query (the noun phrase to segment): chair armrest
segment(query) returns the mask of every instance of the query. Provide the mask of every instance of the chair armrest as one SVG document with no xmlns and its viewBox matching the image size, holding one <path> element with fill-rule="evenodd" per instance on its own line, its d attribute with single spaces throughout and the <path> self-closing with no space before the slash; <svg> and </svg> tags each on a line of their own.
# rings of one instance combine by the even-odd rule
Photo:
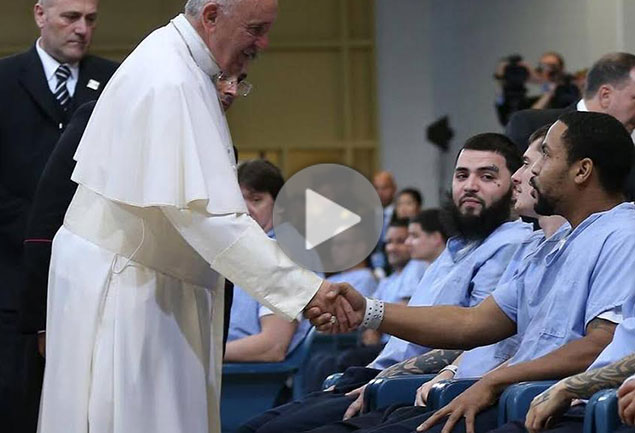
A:
<svg viewBox="0 0 635 433">
<path fill-rule="evenodd" d="M 442 380 L 432 386 L 427 399 L 430 410 L 437 410 L 448 404 L 450 402 L 457 396 L 479 380 L 478 378 L 465 378 L 467 379 L 447 380 Z"/>
<path fill-rule="evenodd" d="M 523 382 L 509 386 L 505 390 L 502 394 L 499 400 L 498 421 L 498 425 L 502 425 L 508 422 L 519 420 L 524 420 L 532 400 L 535 397 L 557 382 L 552 380 L 550 381 L 543 381 Z"/>
<path fill-rule="evenodd" d="M 618 415 L 618 402 L 616 389 L 606 389 L 598 392 L 594 394 L 587 404 L 585 414 L 583 433 L 611 433 L 623 424 Z"/>
<path fill-rule="evenodd" d="M 323 391 L 330 387 L 335 385 L 339 379 L 340 379 L 343 374 L 344 373 L 334 373 L 330 375 L 323 381 L 322 387 Z"/>
<path fill-rule="evenodd" d="M 435 377 L 435 374 L 423 374 L 419 375 L 406 375 L 387 378 L 377 378 L 369 382 L 365 389 L 364 400 L 364 407 L 363 412 L 384 408 L 392 404 L 401 403 L 405 403 L 414 404 L 416 390 L 424 383 Z"/>
</svg>

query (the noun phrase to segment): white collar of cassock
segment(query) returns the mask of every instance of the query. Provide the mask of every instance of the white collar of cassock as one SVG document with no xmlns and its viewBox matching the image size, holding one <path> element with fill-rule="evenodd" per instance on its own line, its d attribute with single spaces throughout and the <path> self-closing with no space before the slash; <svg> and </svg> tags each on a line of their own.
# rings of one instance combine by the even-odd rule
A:
<svg viewBox="0 0 635 433">
<path fill-rule="evenodd" d="M 184 15 L 183 13 L 171 20 L 171 21 L 186 44 L 196 64 L 208 75 L 212 77 L 220 72 L 220 69 L 214 57 L 192 25 Z"/>
</svg>

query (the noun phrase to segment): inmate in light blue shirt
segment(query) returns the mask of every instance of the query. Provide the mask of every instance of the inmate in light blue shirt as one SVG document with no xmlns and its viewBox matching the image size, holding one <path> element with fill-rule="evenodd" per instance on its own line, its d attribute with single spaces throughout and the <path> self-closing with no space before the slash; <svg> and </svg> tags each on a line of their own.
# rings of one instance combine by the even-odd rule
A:
<svg viewBox="0 0 635 433">
<path fill-rule="evenodd" d="M 402 299 L 409 299 L 413 296 L 416 289 L 428 266 L 428 263 L 422 260 L 416 259 L 410 259 L 403 271 L 403 275 L 401 279 L 401 283 L 399 289 L 399 294 Z"/>
<path fill-rule="evenodd" d="M 565 223 L 547 240 L 542 230 L 537 230 L 519 247 L 499 281 L 498 286 L 506 284 L 513 278 L 524 263 L 528 263 L 531 268 L 523 274 L 525 278 L 538 279 L 543 271 L 544 257 L 555 248 L 570 229 L 569 223 Z M 497 343 L 472 349 L 464 353 L 459 364 L 455 379 L 479 377 L 492 370 L 512 357 L 517 350 L 520 339 L 517 334 Z"/>
<path fill-rule="evenodd" d="M 631 294 L 635 292 L 635 280 L 632 275 L 635 268 L 635 206 L 631 203 L 622 203 L 608 211 L 592 214 L 562 240 L 560 245 L 545 256 L 544 270 L 538 278 L 527 279 L 522 276 L 529 268 L 528 264 L 522 267 L 510 282 L 498 288 L 493 294 L 494 299 L 503 312 L 516 323 L 521 340 L 517 353 L 510 359 L 510 365 L 532 360 L 551 352 L 570 341 L 583 337 L 589 322 L 601 314 L 622 306 Z"/>
<path fill-rule="evenodd" d="M 449 305 L 472 306 L 481 302 L 495 287 L 518 247 L 532 232 L 532 225 L 519 221 L 503 223 L 482 242 L 468 242 L 464 239 L 456 237 L 449 239 L 445 250 L 427 269 L 408 305 L 415 306 Z M 430 349 L 392 336 L 382 352 L 368 367 L 383 369 L 394 364 L 422 354 Z"/>
<path fill-rule="evenodd" d="M 382 300 L 386 302 L 393 303 L 402 302 L 401 291 L 401 287 L 404 275 L 404 270 L 399 271 L 395 271 L 387 277 L 381 279 L 375 292 L 373 298 Z"/>
<path fill-rule="evenodd" d="M 355 289 L 366 297 L 370 297 L 374 294 L 378 284 L 372 272 L 369 268 L 362 268 L 360 269 L 356 269 L 340 272 L 332 275 L 327 278 L 328 281 L 335 283 L 347 282 Z"/>
</svg>

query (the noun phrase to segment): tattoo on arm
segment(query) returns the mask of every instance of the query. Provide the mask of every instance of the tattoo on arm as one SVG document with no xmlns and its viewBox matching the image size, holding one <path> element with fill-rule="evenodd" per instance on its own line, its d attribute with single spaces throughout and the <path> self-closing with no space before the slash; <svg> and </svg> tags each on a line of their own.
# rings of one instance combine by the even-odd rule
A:
<svg viewBox="0 0 635 433">
<path fill-rule="evenodd" d="M 602 368 L 595 369 L 564 379 L 564 384 L 567 390 L 571 392 L 576 398 L 589 398 L 596 392 L 603 389 L 619 387 L 623 381 L 635 373 L 635 354 L 631 354 L 616 362 Z M 590 329 L 592 322 L 588 326 Z"/>
<path fill-rule="evenodd" d="M 391 377 L 410 374 L 417 374 L 436 373 L 442 368 L 452 363 L 462 352 L 461 350 L 452 350 L 436 349 L 394 365 L 382 371 L 377 377 Z"/>
<path fill-rule="evenodd" d="M 587 335 L 591 331 L 600 331 L 598 330 L 609 332 L 612 336 L 617 326 L 614 322 L 599 318 L 595 318 L 591 320 L 587 326 Z"/>
</svg>

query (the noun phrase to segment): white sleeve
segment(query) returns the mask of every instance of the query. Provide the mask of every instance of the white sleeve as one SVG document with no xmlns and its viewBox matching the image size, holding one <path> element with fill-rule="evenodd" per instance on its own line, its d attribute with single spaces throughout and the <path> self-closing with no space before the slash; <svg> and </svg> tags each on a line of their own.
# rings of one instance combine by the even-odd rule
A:
<svg viewBox="0 0 635 433">
<path fill-rule="evenodd" d="M 161 207 L 162 211 L 187 242 L 209 263 L 214 270 L 245 290 L 266 307 L 290 320 L 295 319 L 315 294 L 323 280 L 313 273 L 298 266 L 287 257 L 275 241 L 269 238 L 252 218 L 245 214 L 211 215 L 202 207 L 193 206 L 187 209 L 166 206 Z"/>
</svg>

